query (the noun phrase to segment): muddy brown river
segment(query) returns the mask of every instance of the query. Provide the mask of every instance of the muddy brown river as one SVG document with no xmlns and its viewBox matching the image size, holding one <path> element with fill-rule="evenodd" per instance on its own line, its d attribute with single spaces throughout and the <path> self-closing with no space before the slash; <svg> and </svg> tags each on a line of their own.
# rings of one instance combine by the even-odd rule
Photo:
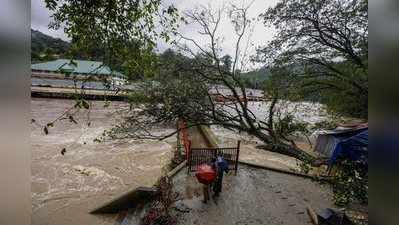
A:
<svg viewBox="0 0 399 225">
<path fill-rule="evenodd" d="M 32 200 L 32 225 L 87 225 L 114 224 L 117 215 L 90 215 L 89 211 L 119 195 L 138 186 L 152 186 L 164 171 L 171 158 L 176 139 L 172 137 L 164 141 L 122 140 L 116 140 L 99 143 L 93 141 L 96 137 L 100 136 L 105 129 L 109 129 L 117 120 L 118 110 L 125 109 L 128 105 L 121 102 L 111 102 L 110 106 L 105 108 L 103 101 L 91 101 L 90 116 L 85 109 L 75 115 L 78 125 L 67 120 L 62 120 L 56 123 L 49 130 L 49 134 L 45 135 L 43 131 L 43 125 L 53 120 L 74 104 L 74 100 L 48 99 L 32 98 L 31 103 L 31 115 L 35 122 L 31 124 L 31 134 L 32 178 L 31 182 Z M 90 119 L 90 126 L 86 125 Z M 60 152 L 65 149 L 64 155 Z"/>
</svg>

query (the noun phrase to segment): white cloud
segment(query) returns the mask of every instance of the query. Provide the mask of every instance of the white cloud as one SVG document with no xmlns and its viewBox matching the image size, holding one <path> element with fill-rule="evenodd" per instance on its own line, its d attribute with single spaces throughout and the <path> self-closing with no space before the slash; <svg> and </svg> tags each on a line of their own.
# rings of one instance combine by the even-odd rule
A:
<svg viewBox="0 0 399 225">
<path fill-rule="evenodd" d="M 49 29 L 48 26 L 51 20 L 50 15 L 51 17 L 51 12 L 45 7 L 45 3 L 44 0 L 31 0 L 31 28 L 35 30 L 38 30 L 45 34 L 49 35 L 53 37 L 60 38 L 67 41 L 69 40 L 65 34 L 64 33 L 62 29 L 60 30 Z"/>
</svg>

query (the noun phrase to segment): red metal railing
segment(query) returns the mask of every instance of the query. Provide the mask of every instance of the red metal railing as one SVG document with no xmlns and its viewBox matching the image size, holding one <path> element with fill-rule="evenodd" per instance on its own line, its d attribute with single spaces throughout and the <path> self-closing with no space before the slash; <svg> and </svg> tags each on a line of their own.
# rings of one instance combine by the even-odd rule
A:
<svg viewBox="0 0 399 225">
<path fill-rule="evenodd" d="M 191 146 L 191 141 L 189 139 L 187 125 L 185 121 L 181 120 L 179 120 L 178 127 L 180 131 L 179 134 L 182 141 L 182 143 L 184 147 L 186 160 L 187 160 L 190 152 Z"/>
</svg>

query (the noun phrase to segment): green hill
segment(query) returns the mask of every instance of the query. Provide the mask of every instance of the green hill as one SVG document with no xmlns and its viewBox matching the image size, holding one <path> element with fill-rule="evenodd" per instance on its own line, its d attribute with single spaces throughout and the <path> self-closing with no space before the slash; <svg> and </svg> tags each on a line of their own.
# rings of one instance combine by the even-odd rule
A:
<svg viewBox="0 0 399 225">
<path fill-rule="evenodd" d="M 31 62 L 44 61 L 53 60 L 58 58 L 62 58 L 66 53 L 70 47 L 70 43 L 58 38 L 54 38 L 42 33 L 42 32 L 31 29 Z"/>
</svg>

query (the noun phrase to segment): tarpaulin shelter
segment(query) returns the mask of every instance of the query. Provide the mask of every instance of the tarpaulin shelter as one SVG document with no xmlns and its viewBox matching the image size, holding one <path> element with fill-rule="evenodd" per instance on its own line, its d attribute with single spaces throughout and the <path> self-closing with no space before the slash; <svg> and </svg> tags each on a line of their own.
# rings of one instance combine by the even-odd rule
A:
<svg viewBox="0 0 399 225">
<path fill-rule="evenodd" d="M 368 132 L 368 128 L 367 124 L 363 124 L 356 127 L 350 128 L 342 128 L 323 132 L 319 133 L 314 150 L 318 152 L 328 158 L 329 158 L 329 164 L 332 165 L 336 161 L 338 157 L 342 156 L 351 160 L 361 160 L 365 161 L 367 158 Z"/>
<path fill-rule="evenodd" d="M 368 128 L 364 129 L 362 129 L 361 132 L 355 135 L 342 140 L 338 142 L 329 161 L 330 166 L 331 165 L 340 157 L 341 157 L 354 161 L 361 161 L 367 164 L 368 152 Z"/>
</svg>

